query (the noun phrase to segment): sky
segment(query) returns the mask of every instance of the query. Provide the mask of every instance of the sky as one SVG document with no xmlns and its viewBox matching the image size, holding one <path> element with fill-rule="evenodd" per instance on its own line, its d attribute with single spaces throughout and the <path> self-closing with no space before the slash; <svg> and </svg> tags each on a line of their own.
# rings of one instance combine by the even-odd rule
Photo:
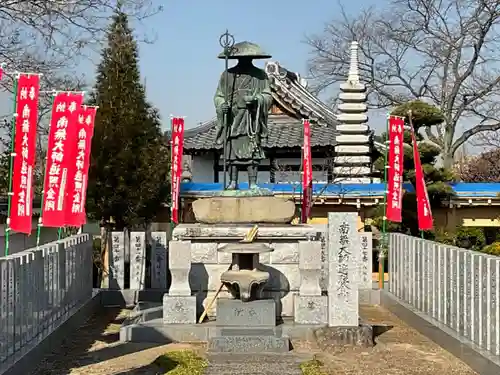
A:
<svg viewBox="0 0 500 375">
<path fill-rule="evenodd" d="M 151 45 L 144 44 L 140 46 L 141 71 L 146 83 L 148 97 L 160 111 L 167 127 L 169 115 L 186 116 L 186 127 L 192 127 L 211 118 L 216 114 L 213 105 L 213 96 L 221 73 L 224 69 L 224 61 L 216 58 L 222 50 L 219 44 L 219 38 L 227 29 L 234 35 L 236 42 L 246 40 L 258 44 L 285 68 L 305 76 L 310 47 L 303 43 L 306 34 L 320 33 L 326 24 L 337 16 L 340 6 L 336 0 L 316 0 L 310 1 L 288 0 L 265 0 L 243 1 L 213 0 L 208 1 L 196 0 L 163 0 L 164 8 L 162 13 L 149 19 L 145 25 L 148 35 L 155 36 L 156 42 Z M 376 0 L 342 0 L 345 8 L 349 13 L 356 13 L 363 7 L 370 6 Z M 262 65 L 262 60 L 255 65 Z"/>
</svg>

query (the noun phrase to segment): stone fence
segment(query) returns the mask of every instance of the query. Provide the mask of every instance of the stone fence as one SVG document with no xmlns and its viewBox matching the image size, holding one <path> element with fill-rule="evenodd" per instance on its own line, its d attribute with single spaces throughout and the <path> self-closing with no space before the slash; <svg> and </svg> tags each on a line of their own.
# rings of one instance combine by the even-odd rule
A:
<svg viewBox="0 0 500 375">
<path fill-rule="evenodd" d="M 58 241 L 52 242 L 36 248 L 28 249 L 0 259 L 0 374 L 46 338 L 58 327 L 74 314 L 80 307 L 92 298 L 92 242 L 87 234 L 80 234 Z"/>
<path fill-rule="evenodd" d="M 390 233 L 389 258 L 390 293 L 453 332 L 461 338 L 493 356 L 500 356 L 500 257 L 488 255 L 437 243 L 401 234 Z"/>
</svg>

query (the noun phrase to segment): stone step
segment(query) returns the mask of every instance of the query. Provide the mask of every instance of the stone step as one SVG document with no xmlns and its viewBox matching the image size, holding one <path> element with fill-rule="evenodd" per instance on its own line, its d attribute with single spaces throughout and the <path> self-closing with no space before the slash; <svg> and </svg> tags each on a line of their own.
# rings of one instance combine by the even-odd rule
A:
<svg viewBox="0 0 500 375">
<path fill-rule="evenodd" d="M 227 375 L 246 374 L 250 375 L 254 374 L 269 375 L 283 374 L 292 375 L 301 375 L 300 364 L 304 359 L 289 353 L 283 354 L 208 354 L 209 365 L 204 372 L 205 375 Z"/>
<path fill-rule="evenodd" d="M 212 353 L 287 353 L 290 349 L 290 342 L 288 337 L 262 336 L 218 336 L 210 339 L 208 347 L 208 351 Z"/>
<path fill-rule="evenodd" d="M 258 362 L 280 362 L 297 363 L 301 363 L 308 360 L 312 358 L 312 355 L 298 355 L 293 352 L 289 352 L 285 353 L 266 353 L 258 354 L 246 353 L 242 354 L 236 353 L 217 353 L 207 354 L 207 358 L 210 363 L 237 363 L 241 362 L 245 363 Z"/>
</svg>

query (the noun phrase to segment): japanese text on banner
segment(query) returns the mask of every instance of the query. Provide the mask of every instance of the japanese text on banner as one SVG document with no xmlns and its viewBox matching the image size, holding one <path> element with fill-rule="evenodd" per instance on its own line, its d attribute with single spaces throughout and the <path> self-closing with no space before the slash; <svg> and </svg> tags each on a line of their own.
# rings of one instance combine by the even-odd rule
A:
<svg viewBox="0 0 500 375">
<path fill-rule="evenodd" d="M 172 190 L 171 194 L 172 204 L 171 211 L 173 223 L 179 223 L 179 204 L 180 186 L 182 170 L 183 147 L 184 139 L 184 118 L 172 118 L 172 160 L 171 164 L 172 172 L 171 170 L 172 180 Z"/>
<path fill-rule="evenodd" d="M 13 166 L 12 185 L 12 203 L 10 213 L 10 228 L 14 231 L 22 233 L 31 234 L 32 228 L 33 175 L 35 162 L 37 124 L 38 122 L 38 111 L 39 89 L 40 81 L 38 75 L 21 74 L 18 79 L 17 102 L 15 125 L 14 150 L 15 153 Z"/>
<path fill-rule="evenodd" d="M 83 98 L 82 94 L 63 92 L 57 94 L 54 99 L 48 139 L 47 157 L 44 184 L 44 189 L 42 215 L 42 225 L 48 227 L 61 227 L 65 226 L 65 208 L 68 180 L 68 175 L 74 173 L 75 164 L 71 162 L 72 151 L 76 147 L 77 139 L 77 120 L 78 110 L 82 104 Z"/>
<path fill-rule="evenodd" d="M 428 196 L 427 188 L 426 188 L 424 175 L 420 158 L 418 147 L 414 130 L 412 129 L 411 133 L 412 137 L 414 161 L 415 166 L 416 190 L 417 206 L 418 224 L 419 230 L 433 230 L 433 220 L 432 213 Z"/>
<path fill-rule="evenodd" d="M 404 119 L 391 116 L 389 118 L 389 150 L 388 169 L 386 215 L 387 220 L 394 222 L 402 222 L 402 195 L 404 151 L 403 142 L 404 144 Z"/>
<path fill-rule="evenodd" d="M 66 225 L 78 227 L 86 223 L 86 217 L 85 208 L 88 173 L 90 161 L 91 143 L 94 130 L 94 124 L 96 111 L 97 107 L 92 107 L 82 106 L 77 111 L 77 126 L 76 130 L 77 138 L 77 142 L 73 144 L 74 148 L 70 158 L 70 163 L 74 166 L 68 170 L 68 194 L 66 195 L 65 212 L 65 219 Z"/>
<path fill-rule="evenodd" d="M 302 185 L 303 189 L 302 196 L 302 215 L 301 222 L 306 223 L 310 213 L 312 197 L 312 168 L 311 145 L 311 134 L 310 123 L 308 120 L 304 120 L 303 124 L 304 128 L 303 130 L 304 134 L 303 153 L 303 178 Z"/>
</svg>

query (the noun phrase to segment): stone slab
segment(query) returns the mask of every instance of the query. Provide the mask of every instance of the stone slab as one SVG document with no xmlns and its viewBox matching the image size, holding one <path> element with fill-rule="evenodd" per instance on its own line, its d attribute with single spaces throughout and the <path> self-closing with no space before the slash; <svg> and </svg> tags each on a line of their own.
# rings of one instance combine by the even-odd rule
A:
<svg viewBox="0 0 500 375">
<path fill-rule="evenodd" d="M 125 279 L 125 236 L 123 232 L 111 232 L 111 253 L 109 259 L 109 272 L 108 283 L 107 287 L 111 289 L 124 289 Z M 71 272 L 71 269 L 68 271 Z"/>
<path fill-rule="evenodd" d="M 316 340 L 319 347 L 326 352 L 332 352 L 339 348 L 347 346 L 361 347 L 365 348 L 374 346 L 373 329 L 371 325 L 358 325 L 360 326 L 348 327 L 327 327 L 321 328 L 315 331 Z"/>
<path fill-rule="evenodd" d="M 152 232 L 151 235 L 152 244 L 151 249 L 152 249 L 151 260 L 151 287 L 155 289 L 166 289 L 168 285 L 167 284 L 167 232 Z"/>
<path fill-rule="evenodd" d="M 163 298 L 163 322 L 166 324 L 192 324 L 196 323 L 196 296 L 173 296 L 165 295 Z"/>
<path fill-rule="evenodd" d="M 130 232 L 129 250 L 130 252 L 130 289 L 140 290 L 145 288 L 146 268 L 146 239 L 145 232 L 134 232 Z"/>
<path fill-rule="evenodd" d="M 272 196 L 262 196 L 258 197 L 212 197 L 199 199 L 193 202 L 192 206 L 195 217 L 198 222 L 210 224 L 239 223 L 290 223 L 294 217 L 296 208 L 293 201 Z"/>
<path fill-rule="evenodd" d="M 303 296 L 295 295 L 294 306 L 294 319 L 296 324 L 326 324 L 328 321 L 328 296 Z"/>
<path fill-rule="evenodd" d="M 353 327 L 358 325 L 359 315 L 359 309 L 358 305 L 360 273 L 359 271 L 360 257 L 360 238 L 357 228 L 357 213 L 335 212 L 328 213 L 328 249 L 329 279 L 328 286 L 329 326 L 340 326 Z"/>
<path fill-rule="evenodd" d="M 238 300 L 223 298 L 219 298 L 217 301 L 217 325 L 231 327 L 229 326 L 248 327 L 267 327 L 276 325 L 276 302 L 272 299 L 268 299 L 245 302 Z"/>
<path fill-rule="evenodd" d="M 172 237 L 173 240 L 194 240 L 198 239 L 209 240 L 241 240 L 248 232 L 252 228 L 253 224 L 230 224 L 218 225 L 220 224 L 211 225 L 200 223 L 194 224 L 180 224 L 173 230 Z M 257 237 L 260 240 L 283 240 L 287 241 L 296 240 L 313 240 L 321 241 L 324 232 L 320 227 L 308 224 L 296 225 L 269 225 L 263 224 L 259 226 Z"/>
<path fill-rule="evenodd" d="M 361 254 L 360 277 L 360 289 L 372 289 L 372 281 L 373 247 L 373 241 L 371 232 L 363 232 L 359 234 L 360 236 Z"/>
<path fill-rule="evenodd" d="M 280 335 L 271 329 L 236 329 L 226 328 L 219 331 L 219 335 L 211 338 L 208 343 L 208 351 L 212 353 L 284 353 L 290 351 L 290 340 L 288 336 Z"/>
</svg>

